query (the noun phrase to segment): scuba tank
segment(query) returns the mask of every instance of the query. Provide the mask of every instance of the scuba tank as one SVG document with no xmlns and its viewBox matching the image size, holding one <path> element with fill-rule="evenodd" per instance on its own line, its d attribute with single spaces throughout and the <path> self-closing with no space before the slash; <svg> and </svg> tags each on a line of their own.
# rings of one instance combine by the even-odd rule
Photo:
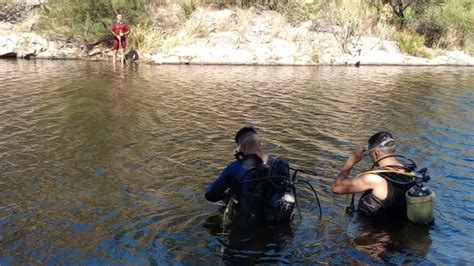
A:
<svg viewBox="0 0 474 266">
<path fill-rule="evenodd" d="M 429 176 L 426 173 L 426 167 L 415 173 L 415 180 L 416 184 L 409 189 L 405 194 L 407 205 L 407 218 L 411 221 L 415 223 L 422 224 L 428 224 L 432 222 L 434 218 L 433 215 L 434 204 L 434 200 L 435 194 L 430 190 L 426 187 L 423 187 L 422 182 L 429 180 Z"/>
<path fill-rule="evenodd" d="M 413 160 L 400 155 L 390 155 L 380 159 L 374 163 L 371 169 L 358 175 L 359 176 L 365 174 L 376 174 L 387 180 L 389 182 L 403 186 L 408 186 L 404 194 L 406 202 L 406 216 L 411 222 L 419 224 L 430 224 L 433 220 L 434 198 L 435 194 L 431 190 L 423 186 L 423 183 L 429 181 L 430 177 L 427 173 L 427 168 L 423 168 L 417 171 L 417 166 Z M 395 157 L 404 159 L 409 162 L 405 167 L 405 171 L 401 170 L 383 169 L 374 169 L 374 167 L 378 165 L 378 162 L 389 157 Z M 354 193 L 349 207 L 345 211 L 350 213 L 355 211 L 354 198 Z M 384 206 L 380 203 L 379 206 L 383 211 Z M 359 212 L 364 210 L 359 207 Z M 394 177 L 398 175 L 398 179 Z M 394 176 L 389 174 L 396 174 Z M 375 216 L 377 213 L 373 213 Z"/>
</svg>

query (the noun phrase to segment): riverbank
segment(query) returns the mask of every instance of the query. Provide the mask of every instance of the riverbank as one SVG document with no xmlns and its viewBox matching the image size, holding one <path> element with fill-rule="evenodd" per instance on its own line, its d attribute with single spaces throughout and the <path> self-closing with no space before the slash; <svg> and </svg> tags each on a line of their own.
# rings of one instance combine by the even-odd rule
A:
<svg viewBox="0 0 474 266">
<path fill-rule="evenodd" d="M 449 65 L 474 66 L 474 58 L 460 51 L 444 51 L 425 48 L 424 57 L 416 57 L 402 53 L 398 42 L 384 38 L 371 36 L 345 36 L 345 28 L 335 25 L 326 25 L 310 20 L 295 24 L 289 23 L 283 15 L 275 11 L 252 7 L 248 9 L 224 9 L 198 8 L 186 18 L 186 21 L 164 36 L 156 46 L 151 47 L 145 51 L 140 51 L 142 62 L 157 64 L 227 64 L 250 65 L 423 65 Z M 0 22 L 0 57 L 12 57 L 34 59 L 64 59 L 109 60 L 112 54 L 108 45 L 98 42 L 94 43 L 80 42 L 72 38 L 60 40 L 36 33 L 34 27 L 38 20 L 38 13 L 34 9 L 25 11 L 29 13 L 19 21 Z M 161 11 L 163 17 L 176 15 L 171 9 Z"/>
</svg>

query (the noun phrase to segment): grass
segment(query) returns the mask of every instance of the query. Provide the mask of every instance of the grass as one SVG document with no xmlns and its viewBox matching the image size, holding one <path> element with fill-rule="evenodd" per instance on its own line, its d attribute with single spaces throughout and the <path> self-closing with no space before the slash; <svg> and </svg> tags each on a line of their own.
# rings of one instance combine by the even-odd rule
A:
<svg viewBox="0 0 474 266">
<path fill-rule="evenodd" d="M 186 36 L 190 38 L 204 38 L 208 36 L 209 34 L 209 25 L 199 16 L 193 16 L 187 20 L 182 29 L 182 31 L 184 31 Z"/>
<path fill-rule="evenodd" d="M 133 28 L 129 36 L 128 40 L 130 48 L 138 50 L 142 52 L 146 52 L 151 50 L 154 48 L 158 47 L 163 43 L 164 39 L 163 35 L 154 25 L 150 24 L 136 24 Z"/>
<path fill-rule="evenodd" d="M 42 8 L 39 14 L 41 18 L 35 26 L 35 30 L 65 39 L 72 39 L 91 41 L 110 40 L 109 28 L 117 12 L 123 12 L 127 22 L 131 27 L 130 44 L 138 49 L 150 50 L 155 46 L 163 45 L 168 49 L 174 45 L 190 43 L 197 38 L 205 38 L 209 36 L 210 31 L 237 31 L 243 37 L 255 21 L 255 17 L 262 9 L 261 5 L 266 5 L 266 9 L 272 9 L 279 12 L 278 16 L 272 16 L 263 24 L 277 36 L 286 27 L 310 20 L 324 26 L 337 26 L 341 30 L 334 34 L 343 50 L 347 51 L 354 40 L 361 36 L 375 36 L 385 39 L 394 39 L 398 41 L 403 51 L 407 54 L 426 57 L 430 55 L 424 45 L 437 49 L 461 49 L 474 55 L 474 3 L 470 0 L 447 0 L 441 5 L 424 4 L 422 10 L 410 7 L 406 10 L 405 29 L 397 30 L 397 21 L 390 6 L 381 1 L 369 0 L 288 0 L 282 1 L 242 0 L 238 6 L 234 0 L 188 0 L 164 1 L 167 5 L 160 4 L 156 1 L 149 0 L 50 0 Z M 204 6 L 231 8 L 233 15 L 211 23 L 202 14 L 196 15 Z M 170 36 L 168 40 L 164 41 L 164 36 Z"/>
<path fill-rule="evenodd" d="M 428 51 L 424 45 L 425 39 L 424 41 L 424 37 L 419 35 L 415 33 L 405 32 L 399 32 L 394 35 L 396 40 L 400 45 L 401 50 L 405 53 L 414 56 L 420 57 L 431 58 L 432 56 L 430 52 Z"/>
<path fill-rule="evenodd" d="M 136 25 L 140 23 L 148 23 L 148 16 L 145 15 L 150 0 L 136 0 L 132 1 L 124 0 L 49 0 L 42 8 L 40 12 L 40 19 L 36 28 L 39 32 L 47 33 L 62 28 L 62 32 L 67 39 L 71 37 L 88 41 L 106 40 L 111 38 L 109 31 L 110 26 L 114 20 L 115 14 L 122 12 L 128 24 L 132 25 Z"/>
</svg>

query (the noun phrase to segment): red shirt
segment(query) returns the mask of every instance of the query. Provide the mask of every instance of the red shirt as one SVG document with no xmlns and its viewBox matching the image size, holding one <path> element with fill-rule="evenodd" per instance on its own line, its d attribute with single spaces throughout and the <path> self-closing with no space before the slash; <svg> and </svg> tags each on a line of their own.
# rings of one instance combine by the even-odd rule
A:
<svg viewBox="0 0 474 266">
<path fill-rule="evenodd" d="M 125 23 L 118 23 L 116 22 L 112 24 L 111 30 L 117 35 L 121 34 L 120 33 L 120 32 L 125 33 L 129 31 L 129 28 L 127 24 Z M 125 39 L 125 35 L 121 37 L 123 42 Z"/>
</svg>

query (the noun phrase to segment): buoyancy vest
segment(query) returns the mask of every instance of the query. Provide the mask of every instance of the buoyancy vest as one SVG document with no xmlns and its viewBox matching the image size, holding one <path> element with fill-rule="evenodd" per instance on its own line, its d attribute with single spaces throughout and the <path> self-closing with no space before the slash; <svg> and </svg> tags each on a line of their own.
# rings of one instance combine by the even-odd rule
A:
<svg viewBox="0 0 474 266">
<path fill-rule="evenodd" d="M 292 197 L 294 199 L 291 188 L 289 185 L 290 175 L 290 170 L 288 162 L 277 158 L 270 158 L 268 164 L 264 165 L 260 158 L 255 155 L 248 155 L 240 159 L 244 167 L 247 169 L 238 186 L 235 190 L 233 198 L 230 203 L 232 218 L 238 217 L 248 223 L 260 222 L 267 223 L 271 223 L 291 220 L 293 215 L 294 201 L 290 202 Z"/>
<path fill-rule="evenodd" d="M 405 194 L 415 183 L 412 173 L 401 170 L 396 170 L 381 169 L 378 174 L 376 169 L 373 173 L 378 175 L 385 179 L 387 183 L 387 197 L 383 200 L 381 200 L 372 194 L 371 191 L 367 191 L 360 197 L 358 205 L 358 212 L 367 216 L 378 216 L 384 214 L 399 217 L 406 217 L 406 201 Z"/>
</svg>

